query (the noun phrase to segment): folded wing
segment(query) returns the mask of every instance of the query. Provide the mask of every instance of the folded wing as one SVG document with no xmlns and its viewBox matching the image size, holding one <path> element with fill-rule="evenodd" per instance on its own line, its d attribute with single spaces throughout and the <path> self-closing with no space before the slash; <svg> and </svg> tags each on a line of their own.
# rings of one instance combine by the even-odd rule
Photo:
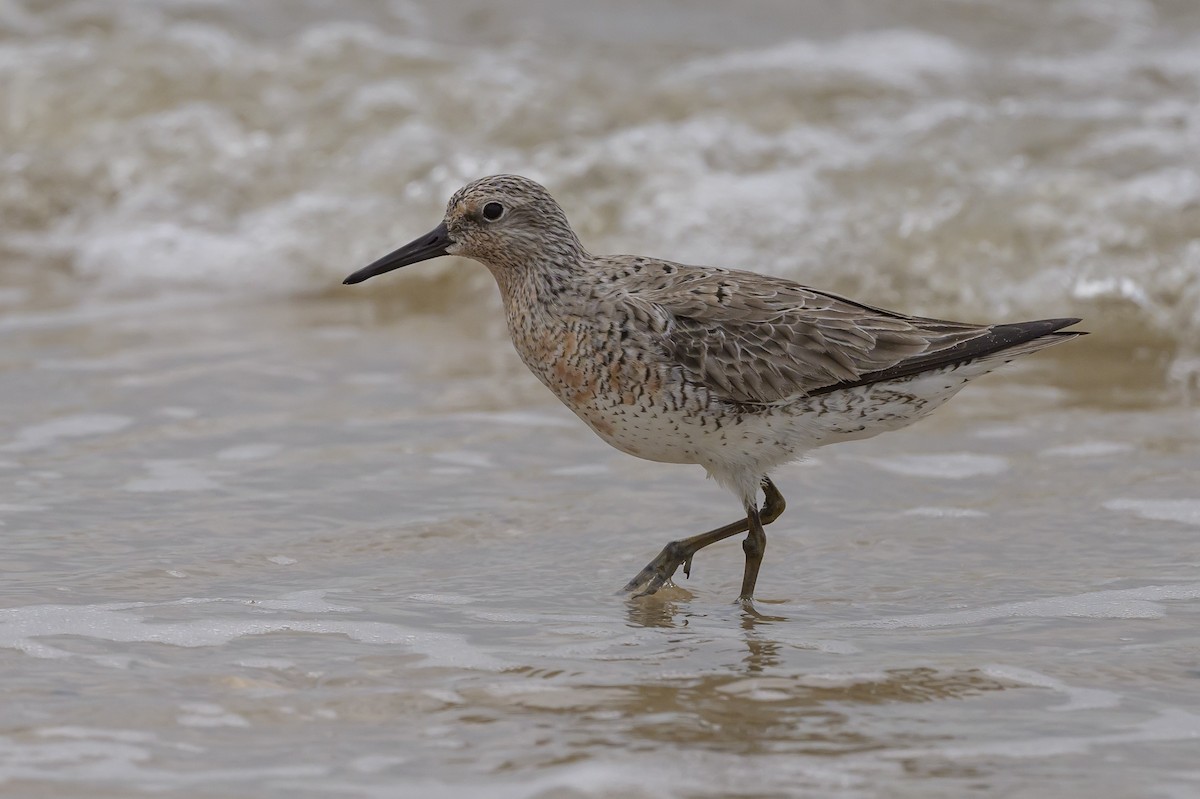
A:
<svg viewBox="0 0 1200 799">
<path fill-rule="evenodd" d="M 687 380 L 705 385 L 734 402 L 768 404 L 804 395 L 814 395 L 909 375 L 998 353 L 1049 334 L 1079 320 L 1059 319 L 1004 325 L 983 325 L 905 316 L 770 276 L 657 262 L 636 285 L 625 284 L 633 301 L 652 304 L 663 320 L 663 345 L 670 357 L 683 365 Z"/>
</svg>

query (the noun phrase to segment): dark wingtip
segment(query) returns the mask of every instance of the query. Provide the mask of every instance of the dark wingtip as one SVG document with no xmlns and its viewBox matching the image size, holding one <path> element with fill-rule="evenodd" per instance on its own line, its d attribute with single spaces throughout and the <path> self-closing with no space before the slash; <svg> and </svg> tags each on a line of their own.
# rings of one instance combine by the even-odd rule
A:
<svg viewBox="0 0 1200 799">
<path fill-rule="evenodd" d="M 915 357 L 891 367 L 863 375 L 858 379 L 821 387 L 808 393 L 813 396 L 862 385 L 905 377 L 951 364 L 989 356 L 1033 340 L 1044 338 L 1068 339 L 1087 334 L 1083 331 L 1067 331 L 1061 329 L 1083 321 L 1079 318 L 1056 318 L 1023 322 L 998 324 L 986 329 L 984 333 L 929 355 Z"/>
<path fill-rule="evenodd" d="M 1010 346 L 1041 337 L 1055 334 L 1062 329 L 1081 322 L 1082 318 L 1054 318 L 1027 322 L 1000 324 L 992 326 L 992 333 L 1002 341 L 1007 339 Z M 1063 331 L 1062 335 L 1082 335 L 1085 331 Z"/>
<path fill-rule="evenodd" d="M 1063 331 L 1060 333 L 1055 334 L 1057 335 L 1080 336 L 1089 335 L 1091 331 L 1073 330 Z M 1066 323 L 1063 327 L 1068 327 L 1082 321 L 1082 318 L 1072 318 L 1070 319 L 1063 319 Z"/>
</svg>

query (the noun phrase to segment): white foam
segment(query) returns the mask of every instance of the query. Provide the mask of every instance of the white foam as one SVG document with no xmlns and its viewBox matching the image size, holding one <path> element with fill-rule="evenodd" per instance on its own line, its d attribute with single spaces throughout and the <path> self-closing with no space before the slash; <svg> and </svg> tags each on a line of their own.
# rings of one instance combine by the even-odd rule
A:
<svg viewBox="0 0 1200 799">
<path fill-rule="evenodd" d="M 72 780 L 93 785 L 119 779 L 126 779 L 141 772 L 152 756 L 148 743 L 138 740 L 129 742 L 120 739 L 84 738 L 50 735 L 50 739 L 20 744 L 10 739 L 0 738 L 8 755 L 0 765 L 0 785 L 25 780 L 46 780 L 61 781 L 65 772 L 69 774 Z"/>
<path fill-rule="evenodd" d="M 1083 754 L 1098 746 L 1122 746 L 1134 743 L 1168 741 L 1193 741 L 1200 736 L 1200 716 L 1179 708 L 1168 708 L 1149 719 L 1134 725 L 1131 730 L 1116 732 L 1101 732 L 1091 735 L 1068 735 L 1038 736 L 970 744 L 957 744 L 890 750 L 881 755 L 888 760 L 906 760 L 925 757 L 937 757 L 957 760 L 996 757 L 1035 759 L 1072 754 Z"/>
<path fill-rule="evenodd" d="M 1052 447 L 1041 451 L 1041 456 L 1076 458 L 1085 458 L 1100 457 L 1129 452 L 1134 449 L 1133 445 L 1117 442 L 1099 440 L 1095 441 L 1088 441 Z"/>
<path fill-rule="evenodd" d="M 449 688 L 427 688 L 422 691 L 423 694 L 445 704 L 456 705 L 466 704 L 467 700 L 458 692 Z"/>
<path fill-rule="evenodd" d="M 1008 461 L 1002 457 L 969 453 L 945 453 L 941 454 L 925 454 L 897 455 L 884 458 L 868 458 L 868 462 L 877 467 L 889 472 L 912 477 L 944 479 L 963 479 L 1000 474 L 1009 468 Z"/>
<path fill-rule="evenodd" d="M 464 451 L 447 450 L 434 453 L 432 457 L 436 460 L 458 467 L 463 467 L 471 469 L 487 469 L 494 468 L 495 464 L 491 457 L 487 453 Z"/>
<path fill-rule="evenodd" d="M 786 701 L 794 697 L 795 681 L 787 678 L 751 677 L 737 680 L 717 687 L 717 692 L 732 695 L 741 699 L 758 702 L 773 702 Z"/>
<path fill-rule="evenodd" d="M 651 67 L 669 78 L 647 84 L 630 70 L 616 41 L 596 51 L 590 36 L 567 42 L 611 79 L 596 82 L 588 70 L 556 69 L 556 55 L 517 44 L 468 53 L 450 48 L 435 29 L 454 15 L 433 15 L 420 31 L 354 23 L 320 24 L 268 40 L 246 30 L 239 14 L 216 12 L 201 25 L 164 6 L 130 23 L 126 4 L 89 5 L 95 27 L 44 22 L 10 42 L 0 63 L 0 80 L 49 74 L 36 92 L 22 91 L 10 106 L 22 143 L 0 160 L 7 186 L 0 209 L 21 220 L 0 232 L 4 249 L 34 261 L 64 260 L 88 279 L 87 300 L 108 290 L 192 294 L 199 285 L 214 298 L 326 290 L 357 261 L 432 224 L 450 193 L 467 179 L 519 163 L 554 190 L 593 244 L 787 274 L 817 285 L 861 291 L 868 301 L 920 312 L 963 314 L 1066 313 L 1115 302 L 1195 354 L 1200 265 L 1186 228 L 1174 223 L 1200 196 L 1186 91 L 1198 65 L 1191 30 L 1152 41 L 1139 21 L 1088 48 L 1020 52 L 1000 63 L 980 56 L 970 36 L 930 33 L 918 17 L 863 23 L 857 32 L 831 38 L 825 30 L 762 46 L 696 46 L 689 25 L 652 32 L 666 44 Z M 94 63 L 117 63 L 110 92 L 122 98 L 122 114 L 91 113 L 69 102 L 94 81 Z M 477 127 L 444 122 L 483 97 L 483 114 L 506 147 L 480 158 Z M 72 311 L 0 319 L 0 327 L 61 324 L 80 317 Z M 311 155 L 314 142 L 353 141 L 333 168 Z M 428 265 L 434 292 L 479 273 Z M 991 104 L 970 89 L 983 68 L 1005 101 Z M 1042 14 L 1036 23 L 1050 29 L 1107 24 Z M 1022 230 L 1038 234 L 1039 258 L 1022 258 Z M 394 61 L 421 66 L 404 74 L 363 66 Z M 1082 124 L 1080 136 L 1044 138 L 1044 130 Z M 27 289 L 0 292 L 9 309 L 23 304 Z M 433 98 L 429 114 L 413 115 L 413 97 Z M 930 171 L 931 153 L 960 169 Z M 90 190 L 96 201 L 56 211 Z M 128 318 L 114 303 L 102 310 L 108 319 Z M 162 104 L 163 87 L 188 100 Z M 314 119 L 306 137 L 289 121 Z M 1164 76 L 1156 87 L 1138 82 L 1145 73 Z M 1027 21 L 996 0 L 988 8 Z M 572 147 L 544 147 L 546 140 L 574 142 Z"/>
<path fill-rule="evenodd" d="M 577 465 L 555 468 L 550 470 L 549 474 L 556 476 L 571 477 L 587 477 L 608 474 L 611 470 L 607 465 L 601 464 L 579 464 Z"/>
<path fill-rule="evenodd" d="M 209 703 L 197 702 L 181 704 L 181 710 L 186 711 L 175 719 L 180 726 L 191 727 L 250 727 L 249 722 L 242 716 L 225 711 L 221 706 Z"/>
<path fill-rule="evenodd" d="M 199 414 L 195 409 L 175 406 L 168 406 L 157 410 L 158 414 L 167 418 L 183 420 L 195 418 Z"/>
<path fill-rule="evenodd" d="M 983 673 L 997 679 L 1051 689 L 1064 694 L 1068 698 L 1064 704 L 1047 708 L 1056 711 L 1070 711 L 1113 708 L 1121 704 L 1121 696 L 1114 692 L 1101 689 L 1086 688 L 1071 686 L 1058 679 L 1028 669 L 1005 665 L 990 665 L 979 669 Z"/>
<path fill-rule="evenodd" d="M 796 643 L 799 648 L 810 648 L 814 650 L 831 654 L 846 655 L 853 655 L 861 653 L 862 649 L 858 646 L 845 640 L 833 639 L 812 639 Z"/>
<path fill-rule="evenodd" d="M 753 754 L 713 751 L 702 753 L 705 769 L 697 768 L 693 756 L 664 757 L 661 750 L 640 752 L 604 753 L 523 774 L 517 781 L 493 777 L 482 779 L 465 772 L 450 783 L 440 779 L 410 779 L 391 783 L 387 796 L 412 796 L 427 799 L 458 799 L 465 796 L 493 799 L 528 799 L 532 797 L 631 797 L 676 796 L 725 796 L 745 794 L 746 785 L 763 786 L 765 775 L 770 775 L 770 785 L 781 787 L 766 794 L 836 796 L 846 799 L 865 799 L 878 793 L 868 789 L 863 778 L 838 765 L 826 765 L 829 758 L 781 757 L 777 754 Z"/>
<path fill-rule="evenodd" d="M 213 785 L 226 783 L 258 785 L 269 779 L 309 780 L 330 773 L 330 767 L 308 763 L 297 765 L 232 768 L 211 767 L 195 771 L 154 767 L 154 748 L 164 747 L 162 742 L 138 736 L 127 736 L 124 731 L 97 731 L 89 737 L 78 737 L 72 733 L 80 728 L 49 728 L 48 740 L 27 741 L 0 738 L 5 756 L 0 764 L 0 784 L 25 781 L 87 785 L 90 792 L 104 791 L 110 786 L 142 786 L 152 791 L 161 786 L 181 787 L 196 786 L 202 790 L 211 791 Z M 164 745 L 169 749 L 195 756 L 203 755 L 207 750 L 190 744 L 173 743 Z M 118 789 L 119 796 L 130 792 Z"/>
<path fill-rule="evenodd" d="M 241 608 L 260 611 L 250 616 L 217 616 L 210 607 L 196 620 L 167 622 L 150 621 L 138 612 L 155 607 L 148 603 L 118 603 L 87 605 L 39 605 L 0 609 L 0 647 L 15 649 L 33 657 L 54 659 L 80 657 L 96 660 L 96 656 L 76 654 L 41 642 L 41 638 L 68 636 L 121 643 L 144 642 L 189 648 L 220 646 L 243 637 L 289 632 L 345 636 L 355 641 L 376 646 L 399 645 L 426 657 L 431 665 L 496 671 L 504 665 L 493 656 L 483 653 L 456 634 L 416 630 L 385 622 L 312 618 L 285 618 L 279 611 L 302 612 L 311 615 L 330 612 L 353 613 L 358 609 L 324 602 L 319 591 L 305 591 L 276 598 L 234 603 Z M 196 598 L 168 603 L 179 606 L 225 603 L 222 599 Z"/>
<path fill-rule="evenodd" d="M 916 90 L 925 85 L 927 79 L 934 76 L 949 77 L 961 75 L 972 61 L 970 54 L 943 38 L 914 30 L 884 30 L 856 34 L 831 42 L 800 39 L 772 47 L 717 56 L 692 62 L 670 76 L 675 81 L 710 80 L 717 76 L 750 72 L 785 72 L 799 82 L 823 84 L 836 82 L 841 83 L 873 84 L 893 89 Z"/>
<path fill-rule="evenodd" d="M 156 736 L 148 732 L 137 730 L 125 730 L 94 728 L 78 726 L 63 726 L 37 729 L 34 733 L 40 737 L 58 737 L 79 740 L 108 740 L 129 743 L 152 743 L 157 740 Z"/>
<path fill-rule="evenodd" d="M 1030 434 L 1030 428 L 1017 424 L 989 424 L 972 431 L 974 437 L 986 439 L 1011 439 L 1023 437 Z"/>
<path fill-rule="evenodd" d="M 797 679 L 798 683 L 808 688 L 845 688 L 857 685 L 877 683 L 886 683 L 895 679 L 895 675 L 882 671 L 872 671 L 870 672 L 816 672 L 800 675 Z"/>
<path fill-rule="evenodd" d="M 0 289 L 0 305 L 11 306 L 15 306 L 22 305 L 26 303 L 31 293 L 28 288 L 20 287 L 4 287 Z"/>
<path fill-rule="evenodd" d="M 288 593 L 274 599 L 265 599 L 247 600 L 246 604 L 257 609 L 279 611 L 295 611 L 309 613 L 351 613 L 362 612 L 362 609 L 354 606 L 333 603 L 324 598 L 331 592 L 323 589 L 311 589 Z"/>
<path fill-rule="evenodd" d="M 388 386 L 397 384 L 399 378 L 395 374 L 384 372 L 371 372 L 369 373 L 357 373 L 344 376 L 341 381 L 347 385 L 360 386 Z"/>
<path fill-rule="evenodd" d="M 410 761 L 412 757 L 402 757 L 394 755 L 362 755 L 349 760 L 348 766 L 351 771 L 362 774 L 378 774 L 393 770 L 397 767 Z"/>
<path fill-rule="evenodd" d="M 282 671 L 296 668 L 295 661 L 285 658 L 257 657 L 240 659 L 236 663 L 242 667 L 269 670 Z"/>
<path fill-rule="evenodd" d="M 41 512 L 47 510 L 47 506 L 42 505 L 30 504 L 0 503 L 0 513 L 26 513 Z"/>
<path fill-rule="evenodd" d="M 259 443 L 255 444 L 246 444 L 229 447 L 218 452 L 216 458 L 223 460 L 240 461 L 261 459 L 273 456 L 283 450 L 281 445 L 270 443 Z"/>
<path fill-rule="evenodd" d="M 422 594 L 411 594 L 408 598 L 415 601 L 434 604 L 451 605 L 464 605 L 473 603 L 478 600 L 463 595 L 446 594 L 420 593 Z"/>
<path fill-rule="evenodd" d="M 108 301 L 76 305 L 60 310 L 32 312 L 20 314 L 7 314 L 0 318 L 0 332 L 47 329 L 107 322 L 123 322 L 139 316 L 194 309 L 212 301 L 209 297 L 185 296 L 156 296 L 148 299 L 125 301 Z"/>
<path fill-rule="evenodd" d="M 7 451 L 24 452 L 43 448 L 53 445 L 60 439 L 103 435 L 123 430 L 132 424 L 133 420 L 127 417 L 109 414 L 80 414 L 58 418 L 52 421 L 29 426 L 18 430 L 12 442 L 0 448 Z"/>
<path fill-rule="evenodd" d="M 904 510 L 902 515 L 938 518 L 974 518 L 985 517 L 989 514 L 976 509 L 950 507 L 920 506 Z"/>
<path fill-rule="evenodd" d="M 1143 287 L 1132 278 L 1125 276 L 1111 276 L 1097 279 L 1079 278 L 1072 287 L 1072 293 L 1076 298 L 1091 300 L 1102 298 L 1107 299 L 1126 299 L 1144 307 L 1152 304 Z"/>
<path fill-rule="evenodd" d="M 139 354 L 127 352 L 109 357 L 65 358 L 45 358 L 38 361 L 37 368 L 42 370 L 88 372 L 98 372 L 134 369 L 139 366 Z"/>
<path fill-rule="evenodd" d="M 97 214 L 72 242 L 76 252 L 75 267 L 79 273 L 119 289 L 146 283 L 163 287 L 188 288 L 196 285 L 228 289 L 245 285 L 245 275 L 253 272 L 262 291 L 297 294 L 327 280 L 324 253 L 328 249 L 329 262 L 335 260 L 330 246 L 338 220 L 369 213 L 374 204 L 366 197 L 332 191 L 311 190 L 285 195 L 238 218 L 232 225 L 213 225 L 180 217 L 145 219 L 146 209 L 136 207 L 132 195 L 107 213 Z M 212 119 L 203 112 L 190 114 L 187 123 L 206 127 Z M 176 126 L 182 122 L 163 118 L 142 120 L 145 125 Z M 238 134 L 213 134 L 213 140 L 236 140 Z M 211 145 L 197 144 L 198 152 Z"/>
<path fill-rule="evenodd" d="M 1104 502 L 1104 507 L 1110 510 L 1131 512 L 1142 518 L 1158 521 L 1170 521 L 1189 525 L 1200 526 L 1200 499 L 1133 499 L 1119 498 Z"/>
<path fill-rule="evenodd" d="M 1139 588 L 1111 590 L 1009 603 L 974 609 L 832 624 L 824 626 L 866 628 L 930 628 L 980 624 L 1001 619 L 1018 618 L 1096 618 L 1157 619 L 1166 615 L 1160 601 L 1200 599 L 1200 583 L 1174 585 L 1148 586 Z"/>
<path fill-rule="evenodd" d="M 149 474 L 145 477 L 132 479 L 123 484 L 122 489 L 131 492 L 196 492 L 213 490 L 219 487 L 209 473 L 196 466 L 180 460 L 151 460 L 142 464 Z"/>
<path fill-rule="evenodd" d="M 510 425 L 524 427 L 563 427 L 574 428 L 578 422 L 549 413 L 543 413 L 514 411 L 515 412 L 494 412 L 484 413 L 480 412 L 452 414 L 447 417 L 454 421 L 483 422 L 491 424 Z"/>
</svg>

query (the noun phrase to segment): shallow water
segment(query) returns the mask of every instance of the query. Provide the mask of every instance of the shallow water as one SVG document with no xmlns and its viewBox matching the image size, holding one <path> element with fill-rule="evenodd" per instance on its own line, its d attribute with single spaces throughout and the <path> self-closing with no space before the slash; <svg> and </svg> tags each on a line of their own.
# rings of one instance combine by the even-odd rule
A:
<svg viewBox="0 0 1200 799">
<path fill-rule="evenodd" d="M 47 325 L 35 313 L 10 315 L 9 350 L 39 356 L 0 372 L 14 422 L 0 455 L 7 478 L 0 511 L 6 563 L 0 635 L 6 702 L 0 777 L 15 796 L 167 790 L 185 796 L 254 795 L 788 795 L 806 789 L 849 795 L 1069 794 L 1186 796 L 1196 789 L 1195 739 L 1200 730 L 1197 644 L 1200 411 L 1181 406 L 1101 404 L 1050 356 L 983 381 L 926 423 L 901 433 L 830 449 L 777 475 L 790 511 L 771 528 L 757 619 L 732 604 L 740 579 L 740 547 L 720 544 L 697 558 L 692 579 L 654 598 L 630 602 L 612 593 L 670 538 L 734 516 L 736 503 L 694 469 L 641 462 L 607 449 L 520 370 L 508 347 L 439 317 L 376 323 L 357 299 L 246 307 L 93 312 Z"/>
<path fill-rule="evenodd" d="M 0 793 L 6 796 L 793 796 L 1197 796 L 1200 717 L 1200 410 L 1189 404 L 1200 324 L 1199 169 L 1200 21 L 1191 5 L 1130 3 L 770 4 L 731 19 L 721 5 L 656 6 L 640 16 L 530 0 L 505 13 L 486 5 L 343 4 L 336 20 L 318 5 L 17 3 L 0 6 L 0 86 L 6 154 L 0 166 L 0 528 L 5 578 L 0 583 Z M 789 510 L 770 530 L 756 618 L 732 603 L 742 570 L 736 541 L 704 551 L 679 587 L 633 602 L 613 593 L 670 539 L 733 519 L 737 505 L 697 468 L 646 463 L 608 449 L 527 374 L 504 339 L 495 292 L 482 268 L 449 260 L 346 289 L 336 282 L 367 259 L 432 227 L 449 189 L 499 167 L 543 177 L 596 250 L 640 251 L 775 271 L 910 311 L 986 319 L 1082 314 L 1093 334 L 981 380 L 924 423 L 903 432 L 824 450 L 776 475 Z"/>
</svg>

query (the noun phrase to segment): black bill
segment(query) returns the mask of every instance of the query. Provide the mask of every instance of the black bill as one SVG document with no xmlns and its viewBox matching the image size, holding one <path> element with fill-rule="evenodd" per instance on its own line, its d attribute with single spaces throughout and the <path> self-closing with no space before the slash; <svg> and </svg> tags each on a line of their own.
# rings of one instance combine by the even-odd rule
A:
<svg viewBox="0 0 1200 799">
<path fill-rule="evenodd" d="M 348 276 L 342 283 L 347 284 L 354 284 L 401 267 L 448 254 L 447 248 L 451 243 L 446 225 L 443 223 L 427 234 L 409 243 Z"/>
</svg>

